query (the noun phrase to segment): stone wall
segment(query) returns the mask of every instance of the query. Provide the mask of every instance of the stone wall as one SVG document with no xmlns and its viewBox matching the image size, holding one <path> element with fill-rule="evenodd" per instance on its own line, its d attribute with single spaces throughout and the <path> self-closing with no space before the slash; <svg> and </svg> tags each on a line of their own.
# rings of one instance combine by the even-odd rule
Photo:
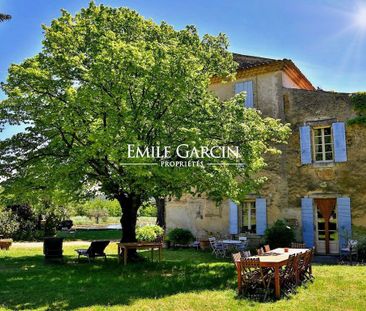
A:
<svg viewBox="0 0 366 311">
<path fill-rule="evenodd" d="M 306 122 L 330 122 L 341 121 L 345 122 L 354 116 L 348 93 L 347 94 L 319 91 L 312 91 L 284 89 L 285 103 L 285 121 L 290 123 L 293 131 L 288 144 L 286 156 L 286 169 L 288 173 L 288 208 L 300 219 L 301 215 L 300 198 L 308 195 L 315 196 L 346 196 L 351 198 L 352 224 L 366 227 L 366 127 L 354 125 L 346 125 L 347 153 L 347 162 L 341 163 L 333 163 L 325 165 L 301 165 L 300 160 L 299 127 Z M 288 212 L 284 211 L 285 217 Z"/>
<path fill-rule="evenodd" d="M 282 155 L 267 159 L 269 164 L 266 170 L 261 173 L 269 178 L 268 182 L 264 185 L 259 193 L 251 194 L 267 198 L 267 224 L 272 224 L 278 219 L 286 219 L 297 228 L 297 236 L 301 240 L 301 198 L 309 195 L 314 197 L 331 196 L 346 196 L 351 198 L 352 221 L 353 225 L 366 227 L 366 127 L 352 125 L 346 127 L 348 161 L 344 163 L 333 163 L 325 165 L 301 165 L 300 154 L 299 127 L 306 122 L 323 123 L 341 121 L 347 122 L 354 115 L 348 94 L 329 92 L 284 88 L 283 73 L 279 72 L 268 73 L 245 79 L 253 81 L 254 101 L 255 108 L 261 110 L 264 116 L 270 116 L 291 124 L 292 133 L 287 145 L 281 147 Z M 166 216 L 167 228 L 181 227 L 190 229 L 197 237 L 205 236 L 208 232 L 228 235 L 229 223 L 228 201 L 224 201 L 219 207 L 204 198 L 192 198 L 187 196 L 180 200 L 174 200 L 167 202 L 167 211 Z M 215 84 L 210 87 L 221 99 L 226 100 L 234 95 L 234 82 L 220 84 Z"/>
</svg>

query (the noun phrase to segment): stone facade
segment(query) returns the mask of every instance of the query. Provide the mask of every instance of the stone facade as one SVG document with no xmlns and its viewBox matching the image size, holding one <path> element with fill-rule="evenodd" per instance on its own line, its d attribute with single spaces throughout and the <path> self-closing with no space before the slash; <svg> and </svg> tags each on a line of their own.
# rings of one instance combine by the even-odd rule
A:
<svg viewBox="0 0 366 311">
<path fill-rule="evenodd" d="M 364 177 L 366 172 L 366 130 L 358 125 L 346 126 L 347 161 L 339 163 L 333 161 L 326 163 L 313 163 L 306 165 L 302 164 L 300 155 L 301 151 L 299 132 L 299 128 L 305 124 L 311 127 L 331 125 L 335 122 L 346 122 L 354 115 L 348 94 L 329 92 L 318 90 L 305 90 L 289 77 L 281 70 L 260 73 L 254 76 L 245 76 L 234 82 L 211 84 L 211 90 L 224 100 L 234 96 L 235 83 L 250 80 L 253 84 L 254 107 L 262 112 L 264 116 L 270 116 L 291 124 L 292 132 L 287 145 L 281 147 L 282 155 L 272 159 L 268 159 L 268 168 L 263 172 L 269 179 L 258 193 L 250 195 L 247 199 L 265 198 L 267 203 L 267 223 L 270 225 L 278 219 L 286 219 L 296 228 L 298 241 L 303 239 L 301 198 L 308 197 L 314 198 L 331 197 L 347 197 L 351 199 L 352 224 L 366 227 L 366 182 Z M 166 217 L 167 228 L 183 227 L 192 231 L 199 239 L 211 235 L 229 235 L 229 220 L 230 216 L 229 207 L 229 200 L 225 200 L 220 206 L 204 198 L 192 198 L 187 196 L 179 200 L 171 200 L 167 202 Z M 241 214 L 238 219 L 240 223 Z"/>
</svg>

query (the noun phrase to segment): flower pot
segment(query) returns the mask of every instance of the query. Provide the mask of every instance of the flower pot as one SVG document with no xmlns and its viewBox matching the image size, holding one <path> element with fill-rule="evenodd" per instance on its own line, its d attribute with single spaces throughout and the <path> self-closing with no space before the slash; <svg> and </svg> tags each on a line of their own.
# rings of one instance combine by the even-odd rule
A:
<svg viewBox="0 0 366 311">
<path fill-rule="evenodd" d="M 200 242 L 200 247 L 202 250 L 206 250 L 209 249 L 210 245 L 209 240 L 202 240 L 198 241 Z"/>
</svg>

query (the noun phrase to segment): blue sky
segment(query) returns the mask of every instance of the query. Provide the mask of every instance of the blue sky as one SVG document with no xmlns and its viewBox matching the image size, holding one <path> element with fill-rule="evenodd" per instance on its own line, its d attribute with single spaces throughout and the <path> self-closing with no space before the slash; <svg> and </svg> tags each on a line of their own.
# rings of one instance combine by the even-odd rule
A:
<svg viewBox="0 0 366 311">
<path fill-rule="evenodd" d="M 230 50 L 240 53 L 281 59 L 286 58 L 292 59 L 314 85 L 327 90 L 350 92 L 366 90 L 366 0 L 229 0 L 111 0 L 109 1 L 94 1 L 114 6 L 125 6 L 137 10 L 140 14 L 157 22 L 164 20 L 179 29 L 188 24 L 196 25 L 200 33 L 218 34 L 220 32 L 226 33 L 230 41 Z M 50 24 L 51 20 L 58 17 L 62 8 L 74 13 L 88 4 L 89 0 L 0 0 L 0 12 L 11 14 L 14 19 L 0 24 L 0 82 L 6 79 L 7 69 L 11 63 L 18 63 L 35 54 L 41 49 L 42 32 L 41 24 Z M 15 129 L 9 127 L 0 135 L 0 139 L 11 135 Z M 4 94 L 0 93 L 0 99 L 4 98 Z"/>
</svg>

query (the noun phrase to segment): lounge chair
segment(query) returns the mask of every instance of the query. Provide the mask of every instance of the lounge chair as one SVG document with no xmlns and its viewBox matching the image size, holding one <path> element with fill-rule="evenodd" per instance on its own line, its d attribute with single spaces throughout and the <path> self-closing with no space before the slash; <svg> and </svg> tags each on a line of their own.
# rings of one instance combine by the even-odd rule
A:
<svg viewBox="0 0 366 311">
<path fill-rule="evenodd" d="M 104 257 L 106 260 L 106 255 L 104 251 L 110 242 L 111 241 L 106 240 L 103 240 L 99 241 L 93 241 L 90 245 L 88 249 L 76 249 L 75 251 L 77 252 L 78 256 L 78 260 L 80 260 L 80 257 L 83 256 L 87 257 L 89 262 L 97 257 Z"/>
<path fill-rule="evenodd" d="M 62 261 L 63 263 L 63 248 L 62 250 L 63 244 L 63 238 L 49 237 L 48 238 L 44 238 L 43 251 L 45 258 L 45 260 L 54 259 L 58 259 Z"/>
</svg>

